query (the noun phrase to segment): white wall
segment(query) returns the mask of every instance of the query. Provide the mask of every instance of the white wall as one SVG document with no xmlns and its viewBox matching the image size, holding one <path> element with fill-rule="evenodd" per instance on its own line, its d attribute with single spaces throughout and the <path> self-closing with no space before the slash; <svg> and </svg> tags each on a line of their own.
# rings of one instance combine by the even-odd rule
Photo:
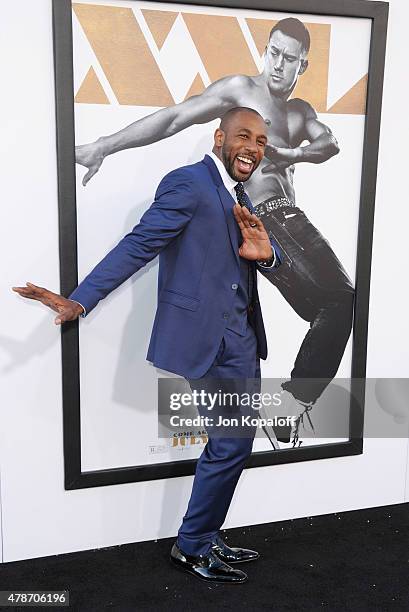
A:
<svg viewBox="0 0 409 612">
<path fill-rule="evenodd" d="M 3 179 L 1 237 L 2 261 L 7 263 L 1 276 L 2 314 L 0 321 L 0 374 L 1 378 L 0 453 L 3 562 L 175 535 L 184 511 L 191 487 L 191 477 L 65 492 L 63 484 L 60 330 L 52 325 L 50 316 L 36 303 L 26 303 L 10 291 L 10 286 L 30 281 L 58 290 L 57 195 L 51 15 L 51 2 L 47 0 L 21 1 L 3 6 L 0 37 L 4 64 L 2 96 L 3 109 L 2 168 L 6 168 Z M 400 100 L 406 101 L 404 76 L 407 68 L 409 11 L 406 0 L 392 0 L 388 46 L 376 216 L 369 333 L 368 376 L 409 376 L 409 363 L 407 305 L 409 294 L 406 282 L 408 214 L 405 193 L 401 194 L 407 162 L 407 112 L 399 107 Z M 233 526 L 402 502 L 406 499 L 408 440 L 366 440 L 364 455 L 247 470 L 242 478 L 226 524 Z M 46 320 L 51 324 L 38 325 Z"/>
</svg>

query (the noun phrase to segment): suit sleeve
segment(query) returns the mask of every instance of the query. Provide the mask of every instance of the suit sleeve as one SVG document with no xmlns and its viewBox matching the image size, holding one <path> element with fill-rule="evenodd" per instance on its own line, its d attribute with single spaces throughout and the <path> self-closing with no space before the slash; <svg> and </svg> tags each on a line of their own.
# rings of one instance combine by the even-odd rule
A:
<svg viewBox="0 0 409 612">
<path fill-rule="evenodd" d="M 272 249 L 273 253 L 270 261 L 266 264 L 260 261 L 256 262 L 258 267 L 262 270 L 272 270 L 280 266 L 283 260 L 283 256 L 279 246 L 272 236 L 270 231 L 269 236 L 270 242 Z"/>
<path fill-rule="evenodd" d="M 71 294 L 68 298 L 78 302 L 83 306 L 87 314 L 103 299 L 110 293 L 149 262 L 176 237 L 180 234 L 193 216 L 199 201 L 196 191 L 193 178 L 186 169 L 178 169 L 167 175 L 161 182 L 156 192 L 154 202 L 141 218 L 139 223 L 104 257 Z"/>
</svg>

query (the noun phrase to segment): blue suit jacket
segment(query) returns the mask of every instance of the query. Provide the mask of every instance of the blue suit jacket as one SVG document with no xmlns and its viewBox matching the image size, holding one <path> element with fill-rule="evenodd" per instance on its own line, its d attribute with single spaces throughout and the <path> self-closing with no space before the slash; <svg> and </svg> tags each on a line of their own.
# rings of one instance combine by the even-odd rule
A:
<svg viewBox="0 0 409 612">
<path fill-rule="evenodd" d="M 201 162 L 174 170 L 164 177 L 157 190 L 153 204 L 144 214 L 140 221 L 92 271 L 69 297 L 83 304 L 88 314 L 105 297 L 118 286 L 159 254 L 158 304 L 147 357 L 156 367 L 190 378 L 198 378 L 204 375 L 214 361 L 231 312 L 240 278 L 239 249 L 239 236 L 233 212 L 234 200 L 224 186 L 215 164 L 208 155 Z M 267 344 L 256 285 L 253 292 L 252 322 L 258 341 L 258 353 L 264 360 L 267 355 Z"/>
</svg>

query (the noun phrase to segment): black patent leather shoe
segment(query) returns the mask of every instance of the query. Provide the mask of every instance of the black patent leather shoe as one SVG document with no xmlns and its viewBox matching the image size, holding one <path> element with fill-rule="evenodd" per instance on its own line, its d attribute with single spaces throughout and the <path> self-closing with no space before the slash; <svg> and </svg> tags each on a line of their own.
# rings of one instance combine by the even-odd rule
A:
<svg viewBox="0 0 409 612">
<path fill-rule="evenodd" d="M 244 572 L 234 569 L 224 562 L 214 553 L 212 549 L 206 555 L 193 556 L 183 553 L 176 543 L 172 547 L 170 558 L 172 563 L 181 569 L 203 580 L 214 583 L 237 584 L 243 583 L 247 580 L 247 576 Z"/>
<path fill-rule="evenodd" d="M 259 558 L 259 553 L 252 550 L 234 547 L 234 548 L 227 546 L 223 540 L 220 535 L 217 534 L 213 541 L 211 550 L 224 562 L 230 564 L 253 561 Z"/>
</svg>

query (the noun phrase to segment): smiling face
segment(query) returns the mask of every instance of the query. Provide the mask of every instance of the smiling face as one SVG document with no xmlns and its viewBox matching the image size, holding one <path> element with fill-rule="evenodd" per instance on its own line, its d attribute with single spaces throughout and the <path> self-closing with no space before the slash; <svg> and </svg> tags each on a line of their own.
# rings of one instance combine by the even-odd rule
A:
<svg viewBox="0 0 409 612">
<path fill-rule="evenodd" d="M 218 128 L 215 133 L 215 145 L 213 151 L 222 161 L 229 175 L 238 182 L 242 182 L 248 180 L 263 158 L 265 147 L 267 142 L 266 127 L 264 120 L 258 114 L 246 111 L 240 111 L 230 118 L 224 130 Z"/>
<path fill-rule="evenodd" d="M 291 93 L 297 81 L 299 75 L 304 73 L 308 65 L 305 52 L 300 41 L 285 34 L 279 30 L 275 30 L 272 34 L 265 51 L 265 63 L 263 73 L 266 79 L 267 84 L 270 90 L 274 95 L 285 96 Z"/>
</svg>

